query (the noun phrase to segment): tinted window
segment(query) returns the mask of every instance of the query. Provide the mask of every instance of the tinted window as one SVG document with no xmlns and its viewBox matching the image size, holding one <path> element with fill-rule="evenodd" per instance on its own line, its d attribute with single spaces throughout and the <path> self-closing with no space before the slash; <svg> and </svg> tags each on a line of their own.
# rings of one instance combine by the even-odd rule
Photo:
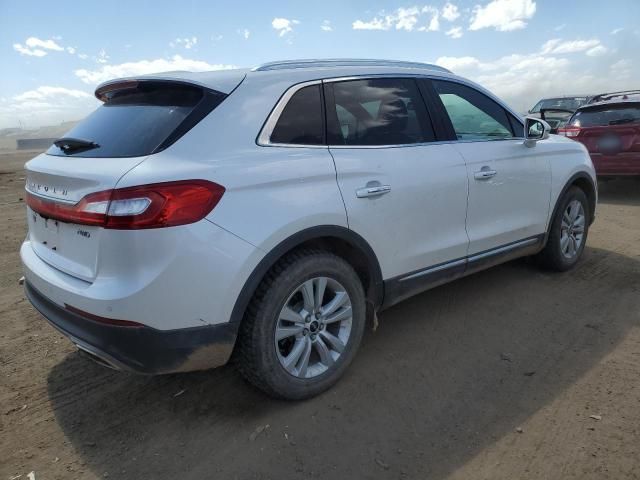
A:
<svg viewBox="0 0 640 480">
<path fill-rule="evenodd" d="M 578 108 L 586 103 L 589 97 L 564 97 L 562 98 L 558 98 L 544 99 L 539 102 L 531 109 L 530 113 L 539 113 L 542 108 L 548 109 L 557 108 L 565 110 L 570 110 L 574 111 Z"/>
<path fill-rule="evenodd" d="M 503 107 L 485 95 L 470 87 L 453 82 L 441 81 L 432 81 L 433 85 L 443 104 L 449 116 L 456 135 L 459 140 L 488 140 L 510 138 L 514 136 L 509 118 Z"/>
<path fill-rule="evenodd" d="M 46 153 L 53 155 L 91 157 L 125 157 L 149 155 L 167 147 L 194 125 L 221 102 L 225 95 L 189 85 L 152 81 L 128 83 L 122 88 L 109 91 L 104 94 L 105 103 L 66 134 L 63 138 L 73 138 L 95 143 L 99 147 L 87 149 L 72 149 L 64 151 L 54 145 Z"/>
<path fill-rule="evenodd" d="M 640 123 L 640 104 L 619 104 L 617 105 L 606 105 L 577 111 L 571 119 L 569 123 L 570 126 L 583 127 L 612 125 L 635 124 Z"/>
<path fill-rule="evenodd" d="M 321 101 L 320 85 L 312 85 L 298 90 L 291 98 L 282 112 L 270 137 L 270 143 L 312 145 L 324 144 L 323 133 L 323 119 Z"/>
<path fill-rule="evenodd" d="M 433 141 L 435 136 L 422 99 L 414 79 L 391 79 L 385 78 L 326 83 L 330 91 L 327 115 L 329 143 L 336 145 L 394 145 L 420 143 Z"/>
</svg>

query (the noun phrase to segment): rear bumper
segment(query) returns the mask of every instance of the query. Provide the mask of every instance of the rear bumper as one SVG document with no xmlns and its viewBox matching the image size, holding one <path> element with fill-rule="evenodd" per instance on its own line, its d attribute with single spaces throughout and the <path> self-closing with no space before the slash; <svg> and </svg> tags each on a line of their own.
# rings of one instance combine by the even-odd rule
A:
<svg viewBox="0 0 640 480">
<path fill-rule="evenodd" d="M 170 330 L 160 330 L 146 326 L 134 327 L 103 324 L 70 311 L 51 301 L 27 282 L 25 282 L 25 293 L 32 305 L 58 330 L 65 335 L 79 348 L 101 363 L 116 369 L 145 374 L 159 374 L 208 369 L 225 364 L 231 355 L 237 334 L 237 324 L 228 323 Z"/>
<path fill-rule="evenodd" d="M 591 158 L 598 176 L 611 176 L 640 175 L 640 154 L 632 154 L 604 155 L 595 153 L 591 153 Z"/>
</svg>

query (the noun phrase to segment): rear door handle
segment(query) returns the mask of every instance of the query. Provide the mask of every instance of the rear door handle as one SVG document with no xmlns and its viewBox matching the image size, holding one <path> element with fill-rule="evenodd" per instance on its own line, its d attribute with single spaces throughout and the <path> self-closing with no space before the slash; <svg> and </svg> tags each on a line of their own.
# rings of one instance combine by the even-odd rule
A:
<svg viewBox="0 0 640 480">
<path fill-rule="evenodd" d="M 485 166 L 481 168 L 481 170 L 474 173 L 474 178 L 477 180 L 484 180 L 489 179 L 493 177 L 497 174 L 497 171 Z"/>
<path fill-rule="evenodd" d="M 357 198 L 364 198 L 378 196 L 383 195 L 391 191 L 391 185 L 378 185 L 376 186 L 372 186 L 360 188 L 356 190 L 356 194 Z"/>
</svg>

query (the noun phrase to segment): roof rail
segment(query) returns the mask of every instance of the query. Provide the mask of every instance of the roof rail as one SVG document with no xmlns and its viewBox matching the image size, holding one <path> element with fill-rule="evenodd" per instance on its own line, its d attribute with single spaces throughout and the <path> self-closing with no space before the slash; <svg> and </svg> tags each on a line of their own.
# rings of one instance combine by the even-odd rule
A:
<svg viewBox="0 0 640 480">
<path fill-rule="evenodd" d="M 419 62 L 373 59 L 363 59 L 348 58 L 344 59 L 310 59 L 292 60 L 269 62 L 253 68 L 252 71 L 268 71 L 286 69 L 314 68 L 325 67 L 360 66 L 381 66 L 432 70 L 451 73 L 451 71 L 443 67 L 437 65 Z"/>
<path fill-rule="evenodd" d="M 621 97 L 627 95 L 640 95 L 640 89 L 636 89 L 634 90 L 618 91 L 614 92 L 604 93 L 593 96 L 589 103 L 593 103 L 611 99 L 617 97 Z"/>
</svg>

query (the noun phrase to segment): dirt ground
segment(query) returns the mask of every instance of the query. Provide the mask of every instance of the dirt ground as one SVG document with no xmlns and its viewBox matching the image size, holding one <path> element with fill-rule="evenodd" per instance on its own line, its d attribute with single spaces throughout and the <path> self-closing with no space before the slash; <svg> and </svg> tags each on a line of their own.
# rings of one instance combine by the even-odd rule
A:
<svg viewBox="0 0 640 480">
<path fill-rule="evenodd" d="M 0 155 L 0 480 L 23 478 L 33 471 L 36 479 L 114 478 L 121 479 L 277 479 L 300 478 L 353 479 L 640 479 L 640 181 L 620 179 L 600 186 L 600 204 L 584 258 L 576 269 L 566 274 L 543 273 L 527 260 L 513 262 L 422 294 L 383 313 L 377 332 L 369 330 L 354 364 L 336 387 L 316 399 L 295 403 L 270 400 L 243 382 L 231 366 L 208 372 L 148 378 L 115 372 L 86 361 L 29 306 L 17 281 L 21 274 L 17 250 L 25 234 L 22 164 L 33 154 Z"/>
</svg>

